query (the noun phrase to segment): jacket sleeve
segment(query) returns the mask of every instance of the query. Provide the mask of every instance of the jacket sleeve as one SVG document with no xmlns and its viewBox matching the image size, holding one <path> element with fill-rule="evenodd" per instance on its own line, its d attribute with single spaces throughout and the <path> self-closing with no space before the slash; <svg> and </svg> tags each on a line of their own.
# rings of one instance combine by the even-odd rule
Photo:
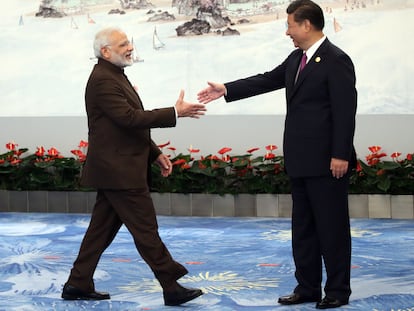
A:
<svg viewBox="0 0 414 311">
<path fill-rule="evenodd" d="M 149 159 L 150 163 L 153 163 L 158 157 L 162 152 L 161 151 L 158 147 L 153 140 L 151 140 L 151 144 L 150 148 Z"/>
<path fill-rule="evenodd" d="M 352 61 L 347 55 L 343 53 L 338 56 L 334 62 L 335 70 L 330 70 L 328 81 L 329 85 L 328 84 L 329 93 L 333 95 L 331 100 L 332 122 L 332 157 L 351 161 L 353 148 L 353 140 L 355 128 L 355 117 L 357 106 L 357 92 L 355 86 L 356 81 L 354 67 Z"/>
<path fill-rule="evenodd" d="M 96 96 L 92 101 L 99 103 L 99 108 L 114 122 L 119 126 L 125 128 L 144 129 L 155 128 L 174 127 L 176 124 L 176 119 L 174 107 L 165 108 L 150 110 L 143 110 L 140 103 L 131 104 L 134 100 L 138 103 L 138 96 L 136 99 L 126 96 L 126 90 L 119 82 L 112 78 L 106 77 L 95 81 L 93 86 L 94 92 L 88 96 Z"/>
<path fill-rule="evenodd" d="M 228 102 L 234 101 L 266 93 L 280 89 L 286 86 L 285 74 L 286 70 L 287 58 L 284 62 L 270 71 L 245 78 L 226 83 L 225 84 L 227 91 L 227 95 L 223 98 Z"/>
</svg>

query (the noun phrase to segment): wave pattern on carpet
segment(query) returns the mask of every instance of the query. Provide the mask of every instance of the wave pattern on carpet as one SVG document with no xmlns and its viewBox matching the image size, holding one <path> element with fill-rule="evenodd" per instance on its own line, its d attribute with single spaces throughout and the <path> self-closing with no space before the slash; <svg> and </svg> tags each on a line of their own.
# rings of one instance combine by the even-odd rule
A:
<svg viewBox="0 0 414 311">
<path fill-rule="evenodd" d="M 164 306 L 161 288 L 148 267 L 136 251 L 131 236 L 123 226 L 113 243 L 103 254 L 95 274 L 96 289 L 110 292 L 112 300 L 98 301 L 65 301 L 60 298 L 62 288 L 77 254 L 81 240 L 89 222 L 89 215 L 61 214 L 0 213 L 0 310 L 10 311 L 65 310 L 173 310 L 178 308 Z M 185 265 L 191 272 L 179 281 L 185 286 L 201 288 L 206 295 L 184 305 L 186 310 L 220 311 L 247 310 L 264 311 L 277 310 L 315 310 L 314 302 L 297 306 L 282 306 L 277 304 L 277 297 L 290 293 L 296 284 L 294 278 L 294 267 L 291 254 L 290 219 L 272 218 L 227 218 L 171 217 L 159 216 L 160 234 L 175 259 Z M 353 244 L 352 271 L 352 294 L 350 304 L 336 310 L 414 310 L 414 221 L 407 220 L 353 219 L 351 223 Z"/>
</svg>

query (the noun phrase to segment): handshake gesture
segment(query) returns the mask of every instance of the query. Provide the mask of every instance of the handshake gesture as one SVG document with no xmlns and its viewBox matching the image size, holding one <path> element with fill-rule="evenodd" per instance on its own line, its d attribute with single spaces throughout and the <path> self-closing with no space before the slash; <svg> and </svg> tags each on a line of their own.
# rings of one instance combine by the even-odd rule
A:
<svg viewBox="0 0 414 311">
<path fill-rule="evenodd" d="M 179 98 L 177 99 L 175 107 L 177 114 L 178 117 L 184 117 L 197 118 L 197 120 L 200 116 L 205 114 L 206 109 L 204 104 L 195 104 L 184 101 L 184 92 L 182 89 L 180 92 Z"/>
<path fill-rule="evenodd" d="M 201 104 L 194 104 L 184 101 L 184 92 L 185 91 L 181 90 L 180 94 L 175 106 L 179 118 L 180 117 L 184 117 L 199 118 L 199 116 L 203 115 L 206 110 L 204 105 L 225 95 L 226 91 L 224 84 L 212 82 L 208 82 L 208 87 L 204 89 L 197 94 L 198 100 Z"/>
</svg>

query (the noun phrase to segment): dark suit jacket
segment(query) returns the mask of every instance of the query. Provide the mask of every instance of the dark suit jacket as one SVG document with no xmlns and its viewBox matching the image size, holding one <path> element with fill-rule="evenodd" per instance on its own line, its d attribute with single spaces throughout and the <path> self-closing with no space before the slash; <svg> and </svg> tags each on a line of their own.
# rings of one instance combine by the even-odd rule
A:
<svg viewBox="0 0 414 311">
<path fill-rule="evenodd" d="M 303 50 L 294 50 L 281 65 L 268 72 L 225 84 L 227 90 L 226 101 L 232 101 L 261 94 L 279 89 L 286 88 L 287 113 L 285 123 L 283 150 L 287 173 L 292 177 L 320 176 L 331 175 L 330 168 L 330 162 L 332 157 L 350 161 L 350 167 L 355 166 L 356 157 L 353 145 L 353 139 L 355 127 L 355 118 L 357 103 L 357 93 L 355 87 L 356 78 L 352 61 L 345 53 L 326 39 L 317 50 L 300 74 L 295 84 L 295 78 Z"/>
<path fill-rule="evenodd" d="M 175 126 L 176 120 L 174 107 L 144 111 L 140 98 L 125 75 L 122 69 L 103 59 L 99 59 L 92 72 L 87 83 L 85 97 L 89 131 L 88 136 L 89 147 L 85 164 L 82 173 L 81 181 L 82 185 L 101 189 L 130 189 L 147 187 L 147 180 L 150 163 L 162 153 L 152 140 L 150 134 L 150 128 Z"/>
</svg>

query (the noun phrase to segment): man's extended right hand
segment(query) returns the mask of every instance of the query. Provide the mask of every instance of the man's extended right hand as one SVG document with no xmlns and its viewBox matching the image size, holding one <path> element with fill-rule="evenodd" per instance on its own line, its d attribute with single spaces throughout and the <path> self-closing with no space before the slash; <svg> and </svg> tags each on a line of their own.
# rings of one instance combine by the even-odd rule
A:
<svg viewBox="0 0 414 311">
<path fill-rule="evenodd" d="M 177 113 L 178 117 L 184 117 L 199 118 L 200 116 L 205 114 L 206 109 L 204 104 L 197 104 L 191 103 L 184 101 L 184 92 L 185 91 L 181 90 L 175 106 Z"/>
<path fill-rule="evenodd" d="M 203 104 L 206 104 L 225 95 L 226 91 L 224 84 L 217 83 L 213 82 L 207 82 L 209 86 L 203 90 L 198 93 L 198 101 Z"/>
</svg>

